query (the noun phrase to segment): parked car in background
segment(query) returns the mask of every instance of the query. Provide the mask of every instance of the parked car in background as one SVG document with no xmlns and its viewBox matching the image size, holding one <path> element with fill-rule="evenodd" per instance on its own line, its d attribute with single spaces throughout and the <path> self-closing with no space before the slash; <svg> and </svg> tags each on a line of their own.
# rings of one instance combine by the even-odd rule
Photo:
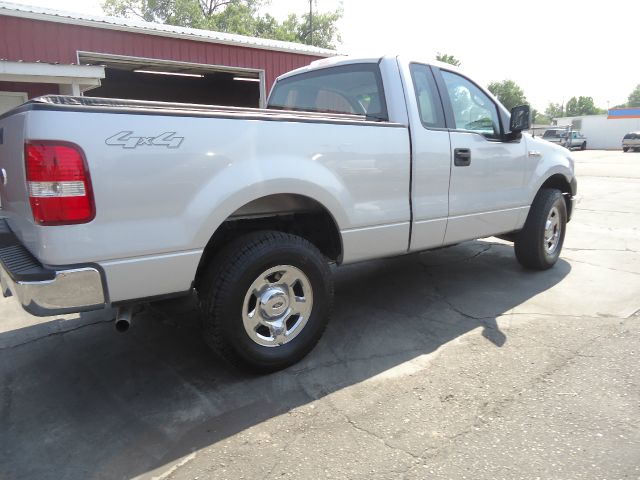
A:
<svg viewBox="0 0 640 480">
<path fill-rule="evenodd" d="M 587 139 L 581 132 L 577 131 L 573 131 L 569 133 L 568 138 L 567 144 L 565 146 L 570 149 L 577 148 L 581 150 L 586 150 L 587 146 Z"/>
<path fill-rule="evenodd" d="M 623 151 L 626 152 L 632 150 L 640 151 L 640 131 L 636 132 L 632 132 L 628 133 L 623 137 L 622 144 Z"/>
<path fill-rule="evenodd" d="M 566 129 L 549 129 L 544 132 L 542 138 L 552 143 L 555 143 L 559 145 L 564 145 L 566 138 Z"/>
<path fill-rule="evenodd" d="M 558 128 L 554 129 L 549 129 L 545 131 L 542 138 L 550 142 L 555 143 L 570 149 L 577 148 L 585 150 L 587 146 L 587 138 L 579 131 L 572 131 L 566 128 Z"/>
</svg>

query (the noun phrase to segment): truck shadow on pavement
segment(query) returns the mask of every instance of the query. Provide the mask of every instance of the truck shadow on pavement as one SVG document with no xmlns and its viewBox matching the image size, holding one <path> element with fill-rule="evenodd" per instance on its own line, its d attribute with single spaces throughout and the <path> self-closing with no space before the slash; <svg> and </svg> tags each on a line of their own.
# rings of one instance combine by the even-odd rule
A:
<svg viewBox="0 0 640 480">
<path fill-rule="evenodd" d="M 421 369 L 424 376 L 429 374 L 427 355 L 477 327 L 496 349 L 509 340 L 498 327 L 496 318 L 560 282 L 570 272 L 570 265 L 561 259 L 553 270 L 528 273 L 515 260 L 511 246 L 489 241 L 476 241 L 445 249 L 344 267 L 336 271 L 336 304 L 333 319 L 318 346 L 306 359 L 285 371 L 266 376 L 252 376 L 232 369 L 212 356 L 201 341 L 193 301 L 185 300 L 152 304 L 135 318 L 129 333 L 117 334 L 103 312 L 83 316 L 84 325 L 66 333 L 44 334 L 37 340 L 0 349 L 0 449 L 0 478 L 22 479 L 31 478 L 128 478 L 140 475 L 158 475 L 180 458 L 295 408 L 397 367 Z M 39 325 L 27 328 L 44 329 Z"/>
</svg>

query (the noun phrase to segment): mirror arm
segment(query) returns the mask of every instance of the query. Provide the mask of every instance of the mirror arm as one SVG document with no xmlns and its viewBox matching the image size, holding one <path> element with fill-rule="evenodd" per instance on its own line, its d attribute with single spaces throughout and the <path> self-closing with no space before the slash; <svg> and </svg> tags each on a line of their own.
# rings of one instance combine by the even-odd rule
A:
<svg viewBox="0 0 640 480">
<path fill-rule="evenodd" d="M 514 131 L 510 131 L 503 135 L 503 139 L 508 142 L 520 140 L 522 137 L 522 131 L 518 130 Z"/>
</svg>

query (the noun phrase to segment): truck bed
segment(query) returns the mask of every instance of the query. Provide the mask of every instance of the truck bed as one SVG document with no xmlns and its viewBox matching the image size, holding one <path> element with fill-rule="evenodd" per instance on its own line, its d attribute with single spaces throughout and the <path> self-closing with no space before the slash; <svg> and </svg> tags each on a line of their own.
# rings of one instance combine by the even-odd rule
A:
<svg viewBox="0 0 640 480">
<path fill-rule="evenodd" d="M 319 205 L 331 211 L 336 228 L 341 232 L 343 261 L 348 262 L 407 251 L 409 232 L 410 147 L 407 126 L 389 121 L 372 121 L 361 115 L 304 112 L 83 97 L 45 96 L 30 101 L 0 117 L 5 140 L 0 145 L 0 168 L 6 169 L 8 184 L 0 189 L 3 211 L 9 228 L 33 257 L 47 270 L 99 268 L 106 282 L 111 303 L 190 290 L 203 251 L 215 231 L 228 219 L 253 217 L 276 202 L 279 214 L 281 206 L 296 205 L 316 211 Z M 54 143 L 77 146 L 85 162 L 94 201 L 95 217 L 86 223 L 43 226 L 35 222 L 29 202 L 24 161 L 25 142 Z M 376 235 L 378 240 L 363 248 L 362 238 Z"/>
<path fill-rule="evenodd" d="M 147 115 L 182 116 L 228 118 L 234 118 L 294 122 L 325 122 L 329 121 L 333 123 L 380 123 L 380 120 L 373 120 L 363 115 L 347 114 L 342 114 L 327 112 L 320 113 L 315 112 L 237 107 L 135 100 L 94 97 L 80 97 L 56 95 L 46 95 L 30 100 L 19 107 L 1 115 L 0 120 L 6 116 L 26 111 L 35 110 L 76 111 L 89 111 L 97 113 L 119 113 Z"/>
</svg>

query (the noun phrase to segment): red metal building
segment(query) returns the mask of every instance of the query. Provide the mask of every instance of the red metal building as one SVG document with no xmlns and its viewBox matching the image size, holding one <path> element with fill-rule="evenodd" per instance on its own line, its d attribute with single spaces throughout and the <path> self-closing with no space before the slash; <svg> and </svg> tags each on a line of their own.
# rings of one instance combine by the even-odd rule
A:
<svg viewBox="0 0 640 480">
<path fill-rule="evenodd" d="M 16 4 L 0 1 L 0 113 L 32 97 L 51 93 L 244 106 L 263 106 L 268 92 L 277 76 L 287 71 L 306 65 L 315 60 L 335 55 L 334 51 L 299 44 L 109 17 L 90 16 Z"/>
</svg>

